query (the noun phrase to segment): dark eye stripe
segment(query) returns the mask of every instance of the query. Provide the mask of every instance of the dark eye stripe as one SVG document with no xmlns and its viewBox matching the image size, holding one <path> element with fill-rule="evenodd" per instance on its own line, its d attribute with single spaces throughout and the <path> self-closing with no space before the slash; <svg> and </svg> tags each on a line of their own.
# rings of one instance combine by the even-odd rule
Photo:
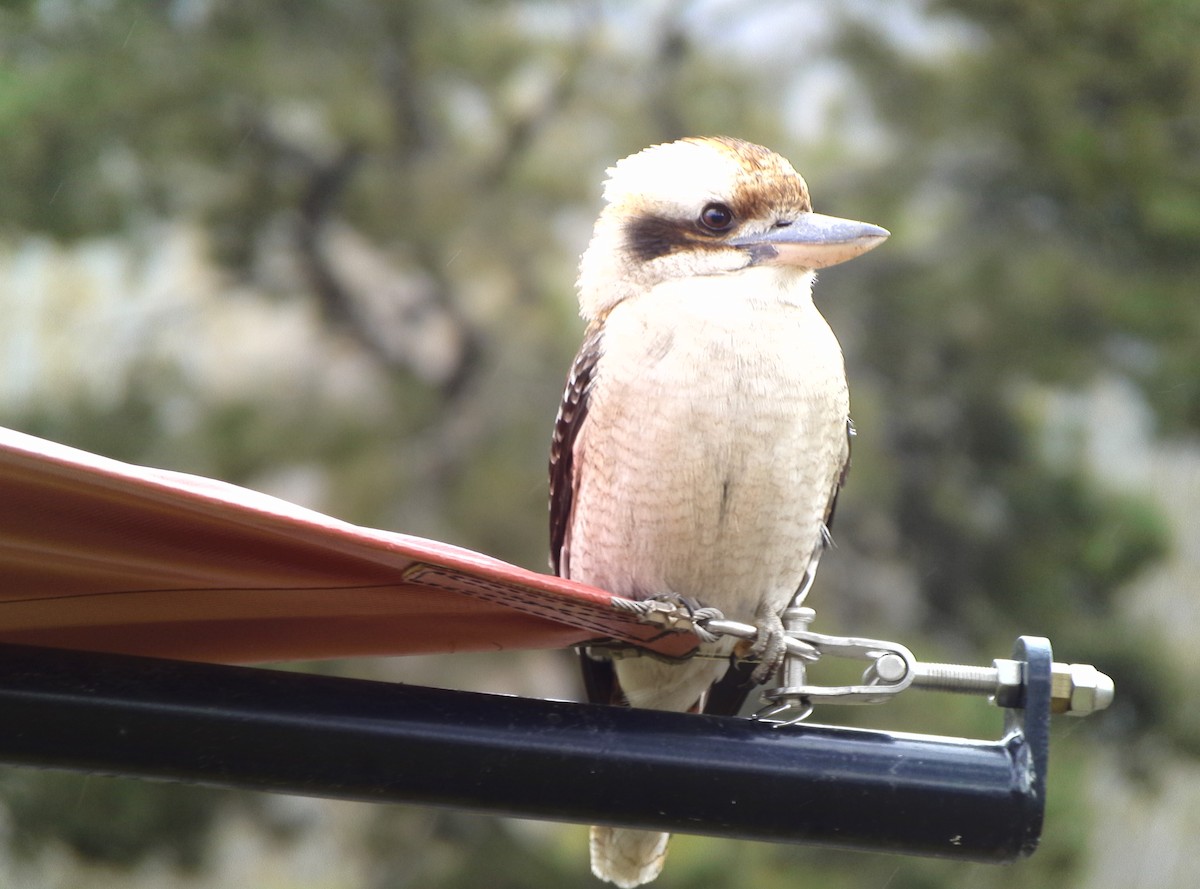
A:
<svg viewBox="0 0 1200 889">
<path fill-rule="evenodd" d="M 627 242 L 631 253 L 640 261 L 646 262 L 692 246 L 697 238 L 677 221 L 658 216 L 648 215 L 636 217 L 629 222 L 626 228 Z"/>
</svg>

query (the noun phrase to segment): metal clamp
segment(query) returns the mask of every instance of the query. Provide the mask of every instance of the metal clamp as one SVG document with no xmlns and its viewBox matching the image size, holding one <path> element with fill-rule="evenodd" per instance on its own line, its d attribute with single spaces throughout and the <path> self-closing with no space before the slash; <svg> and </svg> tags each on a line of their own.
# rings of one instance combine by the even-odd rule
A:
<svg viewBox="0 0 1200 889">
<path fill-rule="evenodd" d="M 879 704 L 890 700 L 909 688 L 984 696 L 998 707 L 1014 709 L 1024 707 L 1026 679 L 1024 662 L 1011 659 L 995 659 L 990 667 L 919 662 L 906 646 L 888 641 L 814 633 L 808 629 L 816 613 L 809 607 L 792 606 L 781 614 L 785 635 L 785 655 L 779 686 L 763 692 L 764 705 L 754 718 L 783 725 L 793 725 L 809 717 L 815 704 Z M 1052 664 L 1051 713 L 1084 716 L 1109 707 L 1115 694 L 1112 679 L 1089 664 Z M 690 629 L 707 642 L 726 635 L 747 640 L 757 639 L 760 630 L 754 625 L 725 619 L 716 609 L 690 607 L 661 599 L 636 602 L 624 610 L 636 611 L 643 620 L 674 629 Z M 835 686 L 809 684 L 807 674 L 808 666 L 824 658 L 845 658 L 867 662 L 860 684 Z"/>
<path fill-rule="evenodd" d="M 995 659 L 991 667 L 919 662 L 907 647 L 894 642 L 820 634 L 807 630 L 816 613 L 809 607 L 790 607 L 781 614 L 788 643 L 780 686 L 763 692 L 764 707 L 756 713 L 754 718 L 789 726 L 809 717 L 815 704 L 876 704 L 886 702 L 909 688 L 985 696 L 1001 708 L 1021 708 L 1024 704 L 1025 678 L 1024 663 L 1009 659 Z M 1052 664 L 1051 713 L 1083 716 L 1109 707 L 1115 691 L 1112 679 L 1091 665 L 1056 663 Z M 807 683 L 807 666 L 823 657 L 839 657 L 870 661 L 859 685 L 826 686 Z M 758 630 L 751 625 L 721 620 L 707 620 L 705 627 L 710 633 L 734 635 L 740 638 L 755 638 Z"/>
</svg>

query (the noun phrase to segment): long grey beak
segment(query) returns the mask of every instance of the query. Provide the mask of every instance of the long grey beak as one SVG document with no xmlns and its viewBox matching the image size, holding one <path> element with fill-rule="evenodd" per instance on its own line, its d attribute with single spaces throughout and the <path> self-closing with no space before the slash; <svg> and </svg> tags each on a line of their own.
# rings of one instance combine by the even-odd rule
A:
<svg viewBox="0 0 1200 889">
<path fill-rule="evenodd" d="M 835 265 L 854 258 L 877 246 L 890 236 L 890 232 L 872 224 L 814 213 L 803 213 L 790 223 L 777 225 L 768 231 L 761 234 L 732 239 L 729 243 L 748 251 L 754 265 L 767 264 L 787 265 L 811 269 L 819 269 Z"/>
</svg>

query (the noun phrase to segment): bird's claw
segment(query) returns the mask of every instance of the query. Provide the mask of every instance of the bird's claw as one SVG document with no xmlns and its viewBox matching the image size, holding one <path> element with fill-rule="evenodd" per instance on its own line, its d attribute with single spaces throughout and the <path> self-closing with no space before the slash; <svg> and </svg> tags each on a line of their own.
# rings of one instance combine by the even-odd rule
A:
<svg viewBox="0 0 1200 889">
<path fill-rule="evenodd" d="M 759 662 L 752 675 L 752 681 L 757 684 L 765 683 L 781 666 L 786 656 L 786 634 L 780 615 L 772 611 L 763 611 L 758 612 L 756 623 L 758 634 L 746 655 L 751 658 L 758 658 Z"/>
</svg>

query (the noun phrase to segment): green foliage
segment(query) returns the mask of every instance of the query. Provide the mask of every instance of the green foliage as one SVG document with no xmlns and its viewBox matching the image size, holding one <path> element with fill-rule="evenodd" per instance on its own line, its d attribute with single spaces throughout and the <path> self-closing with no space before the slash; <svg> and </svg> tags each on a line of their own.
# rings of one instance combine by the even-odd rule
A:
<svg viewBox="0 0 1200 889">
<path fill-rule="evenodd" d="M 1076 381 L 1107 365 L 1139 381 L 1165 429 L 1200 428 L 1195 375 L 1184 372 L 1200 330 L 1200 308 L 1191 285 L 1199 264 L 1194 246 L 1200 236 L 1200 76 L 1193 49 L 1200 13 L 1193 4 L 1168 2 L 1053 4 L 1011 0 L 985 3 L 941 2 L 934 9 L 973 25 L 980 49 L 953 57 L 953 73 L 906 57 L 873 29 L 851 28 L 843 47 L 872 88 L 878 112 L 890 122 L 897 145 L 875 185 L 888 202 L 952 195 L 937 255 L 911 269 L 928 286 L 929 261 L 944 265 L 957 280 L 935 291 L 954 303 L 928 304 L 923 310 L 949 316 L 943 336 L 950 336 L 959 317 L 976 338 L 1002 337 L 995 349 L 1014 370 L 1026 370 L 1039 379 Z M 1047 334 L 1071 348 L 1045 349 Z M 976 356 L 978 344 L 961 343 L 962 354 Z"/>
<path fill-rule="evenodd" d="M 166 858 L 185 871 L 196 871 L 204 863 L 210 832 L 221 810 L 221 801 L 228 797 L 206 789 L 50 772 L 42 773 L 9 769 L 0 780 L 0 787 L 15 828 L 10 841 L 16 853 L 31 857 L 51 841 L 63 844 L 83 859 L 102 864 L 130 866 L 149 856 Z"/>
<path fill-rule="evenodd" d="M 859 335 L 850 358 L 877 413 L 872 433 L 887 438 L 885 498 L 854 502 L 851 522 L 880 521 L 870 515 L 884 508 L 901 538 L 899 550 L 919 576 L 929 624 L 997 645 L 1016 632 L 1037 628 L 1070 655 L 1086 650 L 1100 664 L 1119 643 L 1123 596 L 1143 568 L 1169 552 L 1170 532 L 1152 502 L 1109 485 L 1081 463 L 1065 467 L 1044 458 L 1042 440 L 1054 417 L 1031 417 L 1025 406 L 1031 387 L 1083 388 L 1102 375 L 1135 380 L 1164 430 L 1198 429 L 1194 355 L 1200 316 L 1193 283 L 1200 271 L 1194 224 L 1200 197 L 1197 145 L 1200 67 L 1192 47 L 1199 23 L 1193 5 L 1166 3 L 1045 4 L 1012 2 L 935 4 L 935 12 L 969 28 L 967 43 L 936 61 L 901 50 L 877 24 L 851 23 L 839 51 L 855 64 L 893 141 L 867 187 L 880 202 L 875 219 L 914 219 L 872 263 L 853 264 L 844 272 L 871 301 L 852 315 Z M 1137 732 L 1156 727 L 1190 750 L 1187 734 L 1158 721 L 1170 686 L 1130 679 L 1121 692 L 1142 715 Z M 1161 677 L 1160 647 L 1144 641 L 1118 671 Z"/>
</svg>

